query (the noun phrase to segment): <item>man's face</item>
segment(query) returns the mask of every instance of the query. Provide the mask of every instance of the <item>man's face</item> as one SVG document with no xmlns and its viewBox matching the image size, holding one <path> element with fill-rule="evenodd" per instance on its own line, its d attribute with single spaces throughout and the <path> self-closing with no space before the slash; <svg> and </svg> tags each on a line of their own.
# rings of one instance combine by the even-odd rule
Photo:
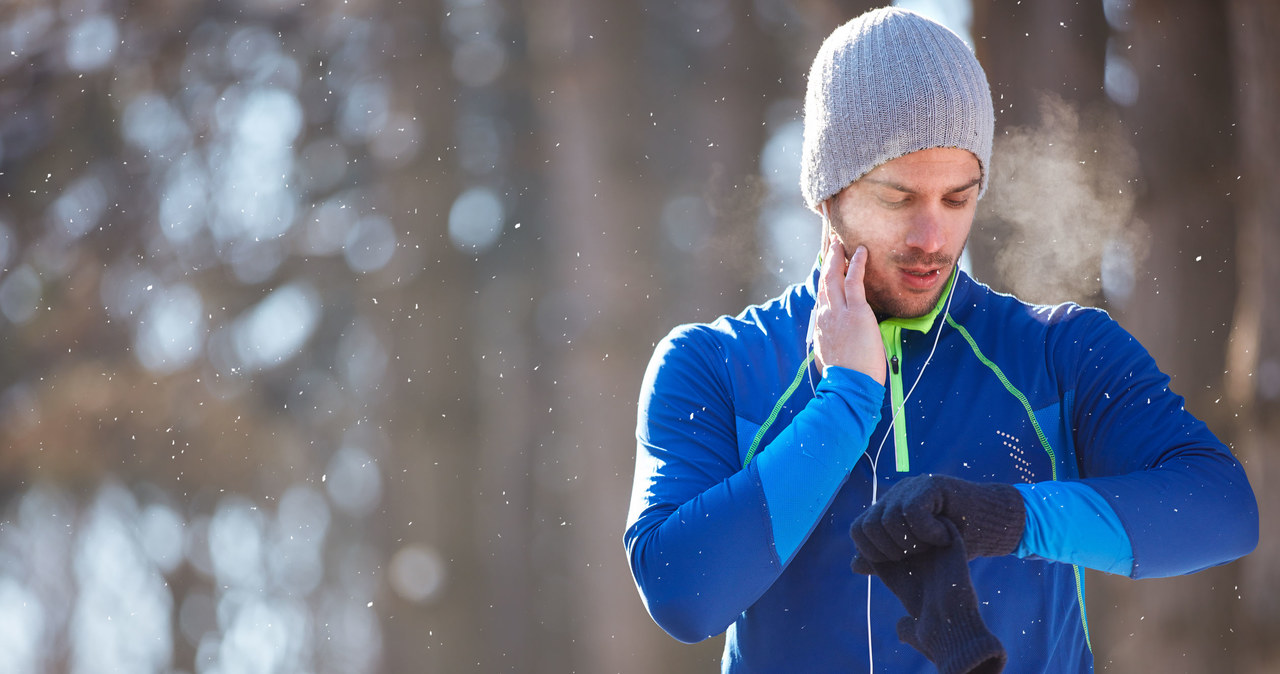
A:
<svg viewBox="0 0 1280 674">
<path fill-rule="evenodd" d="M 862 244 L 869 252 L 864 282 L 868 303 L 878 315 L 908 318 L 926 315 L 936 304 L 969 236 L 978 198 L 981 170 L 978 160 L 970 151 L 953 148 L 934 148 L 915 152 L 882 164 L 841 191 L 827 203 L 832 226 L 847 252 Z"/>
</svg>

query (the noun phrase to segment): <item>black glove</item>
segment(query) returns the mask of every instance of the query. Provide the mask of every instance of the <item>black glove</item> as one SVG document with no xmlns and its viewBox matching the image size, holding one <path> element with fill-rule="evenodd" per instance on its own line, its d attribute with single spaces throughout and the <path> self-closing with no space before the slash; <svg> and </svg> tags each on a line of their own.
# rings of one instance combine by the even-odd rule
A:
<svg viewBox="0 0 1280 674">
<path fill-rule="evenodd" d="M 1000 556 L 1012 553 L 1020 542 L 1025 524 L 1025 506 L 1018 490 L 1009 484 L 989 483 L 981 484 L 943 475 L 919 475 L 902 479 L 853 522 L 850 533 L 856 545 L 855 570 L 866 575 L 871 571 L 864 564 L 899 560 L 949 543 L 949 536 L 941 518 L 950 519 L 961 536 L 970 559 L 979 556 Z"/>
<path fill-rule="evenodd" d="M 870 563 L 872 570 L 899 599 L 909 614 L 898 622 L 897 631 L 900 639 L 920 652 L 932 662 L 941 674 L 996 674 L 1001 672 L 1008 658 L 1001 643 L 987 627 L 978 610 L 978 600 L 968 571 L 968 560 L 962 539 L 950 520 L 942 519 L 942 528 L 952 542 L 897 561 Z"/>
</svg>

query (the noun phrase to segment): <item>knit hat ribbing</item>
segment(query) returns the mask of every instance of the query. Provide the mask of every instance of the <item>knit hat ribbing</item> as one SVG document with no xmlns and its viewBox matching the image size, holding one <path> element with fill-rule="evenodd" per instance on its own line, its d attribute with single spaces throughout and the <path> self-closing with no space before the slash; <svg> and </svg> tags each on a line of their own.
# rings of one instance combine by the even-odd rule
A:
<svg viewBox="0 0 1280 674">
<path fill-rule="evenodd" d="M 962 39 L 946 27 L 909 10 L 889 7 L 873 10 L 840 26 L 825 40 L 812 65 L 805 102 L 801 187 L 808 207 L 817 211 L 821 203 L 881 164 L 921 149 L 951 147 L 969 150 L 979 159 L 982 176 L 979 197 L 986 188 L 995 117 L 987 78 L 975 56 Z"/>
</svg>

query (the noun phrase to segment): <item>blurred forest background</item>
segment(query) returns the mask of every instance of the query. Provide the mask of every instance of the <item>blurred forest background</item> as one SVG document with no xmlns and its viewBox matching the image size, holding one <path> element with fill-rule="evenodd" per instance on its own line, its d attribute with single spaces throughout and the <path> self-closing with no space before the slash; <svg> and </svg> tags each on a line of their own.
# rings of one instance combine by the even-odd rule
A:
<svg viewBox="0 0 1280 674">
<path fill-rule="evenodd" d="M 633 464 L 636 393 L 653 344 L 674 325 L 734 312 L 804 278 L 817 251 L 818 222 L 799 201 L 800 109 L 808 66 L 823 36 L 872 3 L 817 0 L 0 0 L 0 672 L 717 672 L 721 640 L 686 647 L 668 638 L 648 620 L 628 573 L 621 540 Z M 981 280 L 1039 301 L 1075 300 L 1107 308 L 1150 348 L 1194 411 L 1211 423 L 1245 463 L 1262 505 L 1263 543 L 1249 558 L 1193 576 L 1148 582 L 1089 575 L 1091 636 L 1101 671 L 1274 672 L 1280 665 L 1280 553 L 1271 518 L 1280 510 L 1280 306 L 1265 287 L 1280 288 L 1280 41 L 1280 4 L 1269 0 L 975 0 L 971 2 L 905 2 L 946 22 L 973 44 L 989 75 L 999 117 L 992 186 L 981 207 L 966 263 Z"/>
</svg>

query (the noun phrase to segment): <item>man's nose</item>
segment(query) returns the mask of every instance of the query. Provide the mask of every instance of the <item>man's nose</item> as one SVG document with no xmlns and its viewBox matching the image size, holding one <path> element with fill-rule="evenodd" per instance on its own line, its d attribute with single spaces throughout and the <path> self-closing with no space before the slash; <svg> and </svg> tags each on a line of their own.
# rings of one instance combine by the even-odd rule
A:
<svg viewBox="0 0 1280 674">
<path fill-rule="evenodd" d="M 905 243 L 909 248 L 919 250 L 931 254 L 939 251 L 945 246 L 946 236 L 945 217 L 934 208 L 925 208 L 915 214 L 910 223 Z"/>
</svg>

